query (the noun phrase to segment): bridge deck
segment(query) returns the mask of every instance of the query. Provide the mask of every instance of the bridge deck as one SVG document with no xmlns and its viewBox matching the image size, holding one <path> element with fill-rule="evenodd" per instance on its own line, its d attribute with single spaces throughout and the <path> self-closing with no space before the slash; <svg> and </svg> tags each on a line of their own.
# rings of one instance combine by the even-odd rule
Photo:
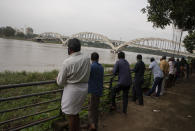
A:
<svg viewBox="0 0 195 131">
<path fill-rule="evenodd" d="M 120 108 L 116 111 L 105 115 L 100 119 L 100 131 L 185 131 L 183 130 L 191 131 L 195 131 L 195 74 L 193 74 L 190 79 L 191 80 L 183 80 L 178 82 L 175 87 L 172 88 L 167 90 L 167 93 L 163 96 L 159 98 L 148 97 L 144 97 L 144 102 L 145 102 L 143 107 L 135 104 L 130 101 L 128 107 L 128 113 L 126 116 L 121 113 L 121 110 L 122 106 L 120 105 L 117 107 Z M 153 110 L 157 110 L 156 112 Z"/>
</svg>

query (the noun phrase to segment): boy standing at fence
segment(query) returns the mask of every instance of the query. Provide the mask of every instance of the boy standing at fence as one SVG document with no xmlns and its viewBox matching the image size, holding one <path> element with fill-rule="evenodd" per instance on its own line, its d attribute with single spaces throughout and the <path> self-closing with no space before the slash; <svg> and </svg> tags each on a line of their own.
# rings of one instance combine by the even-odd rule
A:
<svg viewBox="0 0 195 131">
<path fill-rule="evenodd" d="M 89 104 L 88 114 L 89 126 L 89 130 L 93 131 L 97 130 L 98 126 L 98 118 L 99 114 L 98 109 L 100 101 L 100 97 L 102 94 L 103 84 L 104 70 L 101 64 L 98 63 L 99 59 L 99 57 L 98 53 L 95 52 L 91 54 L 91 60 L 92 62 L 91 67 L 90 76 L 88 84 L 88 93 L 90 93 Z"/>
</svg>

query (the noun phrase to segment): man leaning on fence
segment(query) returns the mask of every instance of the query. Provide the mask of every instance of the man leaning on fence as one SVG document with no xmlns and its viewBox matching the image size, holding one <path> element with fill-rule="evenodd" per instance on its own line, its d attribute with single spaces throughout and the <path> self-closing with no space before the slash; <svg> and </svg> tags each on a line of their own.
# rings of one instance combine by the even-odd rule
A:
<svg viewBox="0 0 195 131">
<path fill-rule="evenodd" d="M 83 104 L 87 95 L 88 91 L 88 83 L 90 72 L 90 58 L 86 56 L 80 52 L 81 46 L 80 41 L 77 39 L 73 38 L 73 39 L 68 40 L 68 53 L 69 57 L 68 58 L 64 60 L 62 67 L 58 75 L 57 80 L 57 84 L 61 86 L 64 86 L 64 89 L 61 102 L 61 108 L 62 112 L 66 114 L 68 116 L 69 120 L 69 131 L 80 131 L 80 123 L 79 114 L 78 114 L 81 110 Z"/>
<path fill-rule="evenodd" d="M 130 66 L 127 60 L 125 60 L 125 56 L 124 52 L 119 52 L 118 55 L 118 59 L 119 59 L 114 66 L 113 74 L 116 76 L 117 74 L 118 76 L 118 82 L 117 86 L 113 87 L 112 90 L 112 105 L 111 110 L 116 109 L 116 103 L 115 101 L 116 93 L 121 91 L 122 89 L 123 91 L 123 113 L 125 114 L 127 113 L 128 99 L 128 95 L 131 83 L 131 77 Z"/>
<path fill-rule="evenodd" d="M 146 94 L 148 96 L 150 96 L 153 92 L 154 94 L 155 89 L 156 91 L 157 86 L 158 88 L 157 92 L 156 97 L 159 97 L 160 95 L 162 83 L 164 75 L 160 68 L 158 64 L 153 57 L 150 59 L 151 63 L 149 66 L 149 69 L 153 71 L 152 72 L 154 76 L 154 81 L 152 87 Z"/>
<path fill-rule="evenodd" d="M 98 63 L 99 59 L 99 57 L 98 53 L 95 52 L 91 54 L 91 60 L 92 62 L 91 67 L 90 76 L 88 84 L 88 93 L 90 94 L 89 101 L 88 117 L 89 121 L 89 130 L 94 131 L 96 131 L 98 127 L 98 116 L 99 114 L 98 109 L 100 101 L 100 97 L 102 94 L 103 84 L 104 70 L 101 64 Z"/>
</svg>

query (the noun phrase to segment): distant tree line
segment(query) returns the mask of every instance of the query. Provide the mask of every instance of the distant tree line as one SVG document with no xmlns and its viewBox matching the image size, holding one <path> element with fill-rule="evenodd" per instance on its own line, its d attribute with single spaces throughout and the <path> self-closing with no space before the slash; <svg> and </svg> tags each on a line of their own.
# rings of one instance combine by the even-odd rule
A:
<svg viewBox="0 0 195 131">
<path fill-rule="evenodd" d="M 26 32 L 16 29 L 14 29 L 14 28 L 10 26 L 5 26 L 7 27 L 0 27 L 0 37 L 7 37 L 18 38 L 27 39 L 32 38 L 36 36 L 33 32 L 33 29 L 30 27 L 26 28 L 25 31 Z"/>
</svg>

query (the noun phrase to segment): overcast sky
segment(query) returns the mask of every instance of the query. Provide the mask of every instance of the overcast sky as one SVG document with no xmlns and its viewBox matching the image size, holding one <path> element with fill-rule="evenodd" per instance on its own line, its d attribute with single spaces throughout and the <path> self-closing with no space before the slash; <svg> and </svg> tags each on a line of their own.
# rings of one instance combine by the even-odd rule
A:
<svg viewBox="0 0 195 131">
<path fill-rule="evenodd" d="M 29 26 L 33 28 L 35 33 L 50 32 L 57 32 L 67 36 L 80 32 L 93 32 L 103 34 L 111 39 L 128 41 L 133 39 L 147 37 L 158 37 L 163 38 L 172 39 L 172 29 L 173 28 L 169 27 L 164 30 L 159 29 L 155 29 L 152 27 L 152 23 L 147 22 L 146 14 L 142 14 L 140 10 L 147 5 L 147 0 L 0 0 L 0 26 L 7 26 L 7 25 L 19 28 Z"/>
</svg>

